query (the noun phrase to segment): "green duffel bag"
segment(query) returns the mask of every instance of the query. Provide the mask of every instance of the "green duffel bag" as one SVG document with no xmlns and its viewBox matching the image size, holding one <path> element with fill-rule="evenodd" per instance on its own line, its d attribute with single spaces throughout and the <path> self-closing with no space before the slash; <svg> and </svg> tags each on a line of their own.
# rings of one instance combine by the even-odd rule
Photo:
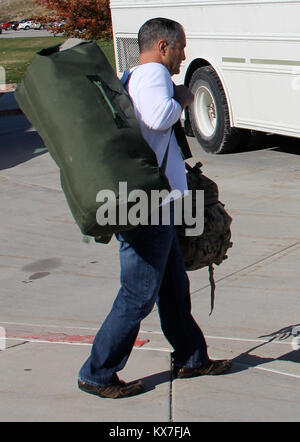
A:
<svg viewBox="0 0 300 442">
<path fill-rule="evenodd" d="M 149 197 L 152 190 L 170 189 L 169 183 L 163 170 L 159 168 L 155 154 L 141 134 L 131 101 L 124 87 L 96 42 L 83 42 L 62 51 L 60 45 L 44 49 L 37 53 L 24 78 L 14 94 L 21 108 L 42 138 L 48 150 L 60 169 L 62 187 L 74 218 L 83 234 L 94 237 L 96 241 L 107 242 L 113 233 L 128 230 L 133 227 L 128 220 L 119 221 L 118 212 L 120 206 L 125 204 L 128 209 L 135 203 L 124 201 L 124 193 L 120 193 L 120 183 L 127 183 L 127 195 L 137 189 L 144 190 Z M 109 208 L 109 204 L 116 204 L 117 220 L 116 224 L 99 225 L 96 215 L 99 208 L 104 203 Z M 96 202 L 98 193 L 103 190 L 107 190 L 115 195 L 116 200 Z"/>
</svg>

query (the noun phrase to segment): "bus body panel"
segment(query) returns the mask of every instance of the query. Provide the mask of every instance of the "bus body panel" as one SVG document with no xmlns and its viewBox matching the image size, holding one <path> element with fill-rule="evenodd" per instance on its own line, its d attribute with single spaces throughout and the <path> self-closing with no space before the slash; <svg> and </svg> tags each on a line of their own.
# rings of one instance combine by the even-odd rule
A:
<svg viewBox="0 0 300 442">
<path fill-rule="evenodd" d="M 173 77 L 176 83 L 184 83 L 190 66 L 198 59 L 212 66 L 219 76 L 226 95 L 231 119 L 231 126 L 300 137 L 300 114 L 298 110 L 300 99 L 300 1 L 292 0 L 281 1 L 261 0 L 236 1 L 222 0 L 159 0 L 111 0 L 111 6 L 118 73 L 138 61 L 138 51 L 130 60 L 132 49 L 127 48 L 128 60 L 123 62 L 123 69 L 120 69 L 120 59 L 123 46 L 130 40 L 133 47 L 137 48 L 137 34 L 140 27 L 146 20 L 156 17 L 166 17 L 180 22 L 185 29 L 187 38 L 186 59 L 182 67 L 181 74 Z"/>
</svg>

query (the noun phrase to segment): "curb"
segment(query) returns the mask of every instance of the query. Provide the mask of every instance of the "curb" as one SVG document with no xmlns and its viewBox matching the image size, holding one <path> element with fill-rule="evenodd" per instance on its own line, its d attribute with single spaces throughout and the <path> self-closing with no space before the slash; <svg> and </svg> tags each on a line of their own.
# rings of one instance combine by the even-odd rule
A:
<svg viewBox="0 0 300 442">
<path fill-rule="evenodd" d="M 8 84 L 1 84 L 1 87 L 0 94 L 3 93 L 10 92 L 14 92 L 18 85 L 17 83 L 10 83 Z"/>
</svg>

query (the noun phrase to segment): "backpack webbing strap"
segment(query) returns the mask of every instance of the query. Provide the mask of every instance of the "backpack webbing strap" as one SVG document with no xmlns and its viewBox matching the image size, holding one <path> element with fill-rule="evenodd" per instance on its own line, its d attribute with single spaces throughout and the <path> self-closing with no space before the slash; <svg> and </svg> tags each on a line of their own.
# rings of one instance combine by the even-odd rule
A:
<svg viewBox="0 0 300 442">
<path fill-rule="evenodd" d="M 211 315 L 213 311 L 214 307 L 215 299 L 215 289 L 216 287 L 214 279 L 214 268 L 212 264 L 210 264 L 209 267 L 209 279 L 211 287 L 211 311 L 209 315 Z"/>
</svg>

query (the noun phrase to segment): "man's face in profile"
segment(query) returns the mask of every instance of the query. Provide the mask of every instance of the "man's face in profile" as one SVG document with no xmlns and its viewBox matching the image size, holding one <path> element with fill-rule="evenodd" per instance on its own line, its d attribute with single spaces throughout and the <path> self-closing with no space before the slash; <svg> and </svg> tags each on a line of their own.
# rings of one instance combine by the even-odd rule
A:
<svg viewBox="0 0 300 442">
<path fill-rule="evenodd" d="M 180 69 L 182 61 L 186 59 L 185 55 L 186 39 L 185 34 L 183 30 L 181 30 L 179 37 L 175 43 L 167 45 L 165 49 L 164 64 L 167 68 L 172 76 L 180 73 Z"/>
</svg>

